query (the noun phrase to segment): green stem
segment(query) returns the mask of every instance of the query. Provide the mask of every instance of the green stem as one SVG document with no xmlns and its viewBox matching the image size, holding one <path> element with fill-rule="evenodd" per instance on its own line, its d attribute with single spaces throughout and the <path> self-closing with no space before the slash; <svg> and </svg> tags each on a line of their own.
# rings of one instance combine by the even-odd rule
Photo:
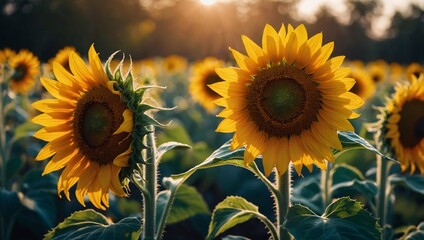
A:
<svg viewBox="0 0 424 240">
<path fill-rule="evenodd" d="M 262 221 L 266 226 L 269 230 L 272 236 L 272 239 L 276 240 L 279 239 L 279 236 L 277 231 L 273 223 L 265 216 L 259 213 L 258 215 L 258 219 Z"/>
<path fill-rule="evenodd" d="M 333 168 L 333 164 L 329 162 L 327 162 L 327 170 L 321 170 L 321 189 L 322 193 L 321 194 L 322 196 L 323 210 L 325 210 L 329 204 L 330 204 L 332 199 L 332 195 L 331 191 L 332 181 L 331 172 Z"/>
<path fill-rule="evenodd" d="M 278 190 L 278 194 L 276 195 L 277 205 L 276 203 L 277 211 L 277 223 L 279 239 L 282 240 L 288 240 L 292 239 L 292 238 L 287 229 L 283 225 L 284 222 L 288 213 L 289 208 L 291 204 L 290 202 L 291 186 L 291 169 L 290 165 L 286 172 L 280 177 L 276 172 L 276 185 Z"/>
<path fill-rule="evenodd" d="M 157 184 L 157 177 L 156 150 L 157 152 L 154 131 L 154 127 L 152 126 L 149 133 L 146 138 L 146 143 L 148 148 L 146 151 L 146 164 L 144 170 L 144 178 L 146 182 L 146 189 L 148 194 L 144 194 L 144 201 L 143 230 L 143 240 L 151 240 L 156 239 L 155 235 L 156 213 Z"/>
<path fill-rule="evenodd" d="M 391 165 L 391 163 L 384 159 L 380 155 L 376 154 L 377 160 L 377 165 L 376 180 L 378 188 L 378 190 L 376 202 L 376 208 L 377 210 L 376 215 L 378 219 L 379 217 L 379 225 L 384 229 L 385 223 L 386 225 L 387 215 L 387 204 L 390 191 L 390 187 L 387 186 L 387 180 L 389 172 Z"/>
</svg>

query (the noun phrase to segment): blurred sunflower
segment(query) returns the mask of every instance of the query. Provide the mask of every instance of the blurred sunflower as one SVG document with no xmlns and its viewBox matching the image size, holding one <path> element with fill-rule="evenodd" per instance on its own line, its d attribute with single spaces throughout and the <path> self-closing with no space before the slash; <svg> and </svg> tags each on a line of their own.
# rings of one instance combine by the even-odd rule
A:
<svg viewBox="0 0 424 240">
<path fill-rule="evenodd" d="M 13 50 L 9 48 L 5 48 L 5 49 L 0 50 L 0 64 L 4 64 L 7 63 L 7 62 L 10 58 L 15 56 L 16 54 L 17 53 Z"/>
<path fill-rule="evenodd" d="M 146 76 L 156 77 L 158 73 L 157 65 L 155 59 L 151 58 L 146 58 L 148 59 L 144 59 L 140 60 L 141 72 L 142 75 L 148 75 Z"/>
<path fill-rule="evenodd" d="M 164 70 L 168 73 L 173 74 L 184 71 L 187 67 L 187 61 L 184 57 L 177 55 L 170 55 L 163 59 L 162 64 Z"/>
<path fill-rule="evenodd" d="M 390 64 L 390 78 L 392 82 L 394 82 L 399 81 L 402 77 L 404 73 L 404 67 L 400 64 L 395 62 Z"/>
<path fill-rule="evenodd" d="M 52 157 L 46 166 L 43 175 L 59 170 L 64 168 L 58 182 L 58 190 L 59 194 L 63 191 L 69 200 L 69 189 L 77 183 L 75 195 L 79 202 L 85 207 L 84 196 L 87 195 L 96 208 L 104 209 L 109 206 L 109 190 L 119 196 L 125 196 L 119 177 L 120 169 L 129 165 L 128 160 L 132 152 L 132 141 L 131 132 L 133 128 L 133 113 L 121 99 L 122 92 L 114 89 L 118 82 L 109 79 L 92 44 L 88 52 L 89 66 L 74 52 L 70 53 L 69 58 L 70 72 L 57 62 L 53 63 L 53 71 L 58 81 L 45 78 L 41 79 L 42 84 L 55 99 L 39 100 L 32 106 L 43 113 L 31 119 L 35 123 L 45 127 L 34 134 L 35 137 L 48 142 L 40 151 L 35 160 L 42 160 Z"/>
<path fill-rule="evenodd" d="M 375 83 L 379 83 L 385 81 L 387 77 L 387 72 L 386 67 L 387 69 L 387 64 L 382 60 L 377 60 L 379 61 L 370 62 L 367 66 L 368 72 L 371 77 L 371 78 Z"/>
<path fill-rule="evenodd" d="M 355 84 L 354 85 L 350 90 L 350 92 L 352 92 L 364 99 L 366 99 L 370 97 L 375 93 L 376 89 L 375 83 L 374 82 L 369 75 L 368 72 L 363 69 L 359 68 L 353 68 L 350 77 L 354 79 L 355 80 Z"/>
<path fill-rule="evenodd" d="M 415 75 L 416 78 L 418 78 L 420 74 L 424 74 L 424 68 L 418 63 L 415 62 L 410 64 L 406 67 L 406 75 L 407 79 L 411 79 L 410 75 L 412 74 Z"/>
<path fill-rule="evenodd" d="M 14 71 L 13 75 L 9 81 L 9 86 L 12 91 L 16 93 L 25 93 L 34 87 L 37 77 L 40 71 L 40 63 L 37 57 L 31 52 L 27 50 L 20 50 L 16 55 L 9 58 L 9 65 Z"/>
<path fill-rule="evenodd" d="M 189 90 L 193 98 L 203 106 L 207 110 L 211 112 L 216 108 L 216 105 L 212 102 L 221 96 L 207 86 L 217 82 L 224 81 L 218 75 L 215 70 L 217 68 L 221 68 L 225 66 L 225 62 L 214 57 L 207 57 L 201 61 L 194 64 L 193 69 L 192 76 L 190 77 L 190 81 Z"/>
<path fill-rule="evenodd" d="M 422 175 L 424 172 L 424 74 L 421 74 L 418 80 L 415 75 L 411 75 L 411 79 L 410 83 L 397 84 L 395 88 L 395 92 L 391 99 L 386 105 L 379 117 L 383 123 L 383 132 L 382 136 L 386 139 L 394 151 L 397 158 L 401 163 L 402 172 L 410 168 L 411 175 L 418 168 Z"/>
<path fill-rule="evenodd" d="M 303 164 L 311 171 L 315 163 L 320 169 L 327 169 L 325 160 L 334 161 L 331 148 L 341 149 L 343 145 L 339 142 L 337 131 L 354 131 L 351 123 L 346 120 L 360 116 L 351 110 L 362 106 L 363 100 L 353 93 L 347 91 L 356 83 L 352 78 L 347 78 L 350 68 L 340 68 L 344 59 L 343 55 L 329 59 L 334 47 L 333 42 L 322 46 L 322 32 L 309 38 L 305 26 L 300 24 L 295 30 L 289 23 L 287 30 L 283 23 L 278 33 L 271 25 L 266 25 L 263 34 L 261 47 L 244 35 L 242 39 L 247 52 L 247 57 L 235 50 L 230 48 L 239 68 L 220 68 L 216 70 L 219 76 L 226 81 L 212 84 L 211 88 L 223 97 L 214 102 L 226 108 L 217 115 L 224 118 L 217 128 L 218 132 L 234 133 L 231 145 L 232 150 L 246 145 L 244 156 L 245 165 L 249 164 L 261 153 L 265 174 L 269 175 L 275 165 L 280 175 L 286 172 L 290 161 L 294 164 L 295 171 L 300 175 Z"/>
<path fill-rule="evenodd" d="M 56 55 L 48 61 L 48 63 L 50 67 L 50 69 L 53 69 L 53 62 L 56 62 L 63 66 L 68 72 L 70 72 L 69 59 L 70 54 L 73 52 L 77 54 L 78 54 L 75 49 L 74 47 L 68 46 L 58 51 Z"/>
</svg>

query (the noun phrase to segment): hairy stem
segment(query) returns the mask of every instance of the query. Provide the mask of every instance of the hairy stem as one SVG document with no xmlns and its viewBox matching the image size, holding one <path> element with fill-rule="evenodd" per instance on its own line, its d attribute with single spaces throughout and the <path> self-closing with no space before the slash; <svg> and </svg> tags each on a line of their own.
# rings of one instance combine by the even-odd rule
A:
<svg viewBox="0 0 424 240">
<path fill-rule="evenodd" d="M 385 159 L 383 159 L 381 155 L 376 154 L 377 160 L 377 165 L 376 180 L 378 189 L 376 205 L 377 212 L 376 213 L 379 222 L 378 222 L 380 226 L 384 229 L 387 219 L 387 212 L 386 212 L 389 194 L 390 194 L 390 186 L 387 186 L 387 180 L 389 172 L 391 165 L 392 164 Z"/>
<path fill-rule="evenodd" d="M 329 162 L 327 162 L 327 170 L 321 170 L 321 188 L 322 194 L 321 192 L 322 197 L 323 209 L 324 211 L 331 202 L 332 198 L 331 188 L 332 184 L 332 179 L 331 172 L 333 168 L 333 164 Z"/>
<path fill-rule="evenodd" d="M 292 239 L 292 238 L 287 229 L 283 225 L 287 215 L 289 208 L 291 204 L 290 202 L 291 186 L 291 168 L 290 165 L 286 172 L 280 177 L 276 172 L 276 185 L 278 190 L 278 194 L 276 196 L 275 200 L 278 200 L 276 205 L 277 209 L 277 223 L 279 239 L 282 240 L 288 240 Z"/>
<path fill-rule="evenodd" d="M 148 148 L 146 151 L 146 164 L 144 170 L 144 178 L 146 182 L 146 189 L 148 194 L 145 194 L 144 199 L 143 226 L 143 240 L 151 240 L 156 239 L 155 235 L 156 211 L 157 185 L 157 175 L 156 152 L 156 145 L 154 133 L 154 128 L 155 127 L 151 126 L 151 132 L 147 135 L 146 139 L 146 143 Z"/>
</svg>

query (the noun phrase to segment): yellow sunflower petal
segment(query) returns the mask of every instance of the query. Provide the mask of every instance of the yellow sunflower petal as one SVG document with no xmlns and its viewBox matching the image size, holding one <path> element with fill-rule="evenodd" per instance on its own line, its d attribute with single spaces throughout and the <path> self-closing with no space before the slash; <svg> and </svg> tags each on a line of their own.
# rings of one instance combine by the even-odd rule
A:
<svg viewBox="0 0 424 240">
<path fill-rule="evenodd" d="M 237 68 L 217 68 L 216 71 L 219 77 L 227 81 L 232 82 L 246 82 L 251 81 L 251 75 L 247 72 L 241 69 Z"/>
<path fill-rule="evenodd" d="M 127 167 L 129 166 L 129 162 L 128 161 L 130 156 L 132 152 L 132 146 L 126 150 L 126 151 L 120 154 L 113 160 L 113 164 L 120 167 Z"/>
<path fill-rule="evenodd" d="M 284 138 L 279 139 L 279 143 L 277 148 L 278 150 L 278 154 L 279 158 L 276 163 L 279 175 L 283 175 L 287 170 L 290 163 L 290 153 L 289 142 L 287 138 L 283 137 Z"/>
<path fill-rule="evenodd" d="M 249 58 L 250 58 L 257 63 L 256 64 L 260 67 L 264 67 L 266 64 L 266 62 L 264 56 L 264 51 L 255 43 L 249 38 L 244 35 L 242 36 L 242 40 Z"/>
<path fill-rule="evenodd" d="M 277 161 L 281 159 L 277 159 L 277 153 L 275 153 L 279 150 L 276 148 L 278 144 L 278 142 L 274 139 L 273 138 L 269 140 L 269 144 L 267 145 L 266 149 L 263 153 L 263 157 L 262 162 L 266 176 L 268 176 L 271 174 L 272 170 L 276 165 Z"/>
<path fill-rule="evenodd" d="M 238 65 L 241 69 L 250 73 L 251 74 L 255 74 L 258 68 L 258 65 L 250 58 L 231 48 L 230 49 Z"/>
<path fill-rule="evenodd" d="M 130 133 L 132 131 L 133 127 L 133 112 L 128 109 L 125 109 L 123 113 L 123 117 L 124 119 L 122 123 L 119 127 L 113 134 L 113 135 L 121 133 L 126 132 Z"/>
<path fill-rule="evenodd" d="M 282 48 L 281 45 L 282 44 L 276 31 L 271 25 L 267 24 L 264 29 L 262 39 L 262 44 L 263 50 L 264 52 L 271 61 L 272 62 L 276 62 L 281 58 L 279 55 L 280 49 Z"/>
</svg>

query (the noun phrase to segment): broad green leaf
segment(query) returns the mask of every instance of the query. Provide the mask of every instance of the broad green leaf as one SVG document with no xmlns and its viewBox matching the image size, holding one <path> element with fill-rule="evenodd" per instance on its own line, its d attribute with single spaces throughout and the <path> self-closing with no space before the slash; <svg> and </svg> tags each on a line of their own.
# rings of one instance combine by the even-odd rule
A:
<svg viewBox="0 0 424 240">
<path fill-rule="evenodd" d="M 360 170 L 353 166 L 346 164 L 335 164 L 333 170 L 333 184 L 336 184 L 351 181 L 355 179 L 358 180 L 365 180 L 365 177 Z"/>
<path fill-rule="evenodd" d="M 192 145 L 193 145 L 193 143 L 191 139 L 189 134 L 185 128 L 179 124 L 174 123 L 167 127 L 165 132 L 164 132 L 158 136 L 158 138 L 159 142 L 176 141 L 187 144 Z"/>
<path fill-rule="evenodd" d="M 23 207 L 20 200 L 22 197 L 22 193 L 12 192 L 14 191 L 9 191 L 5 189 L 0 189 L 0 214 L 1 222 L 9 224 L 11 224 L 14 220 L 15 215 L 20 211 Z"/>
<path fill-rule="evenodd" d="M 174 223 L 188 218 L 201 213 L 209 214 L 210 212 L 206 203 L 196 189 L 192 187 L 184 185 L 182 179 L 174 179 L 170 177 L 163 177 L 163 186 L 168 189 L 160 192 L 157 197 L 157 208 L 156 210 L 157 214 L 156 221 L 158 238 L 161 238 L 166 223 Z"/>
<path fill-rule="evenodd" d="M 210 214 L 209 209 L 201 194 L 193 187 L 182 184 L 176 189 L 175 187 L 171 187 L 171 189 L 161 191 L 158 195 L 157 203 L 158 215 L 158 220 L 163 217 L 164 211 L 168 204 L 172 204 L 172 208 L 170 210 L 166 220 L 166 223 L 170 224 L 182 221 L 193 216 L 197 214 Z M 171 195 L 173 191 L 176 191 L 175 198 L 173 199 L 173 203 L 170 203 Z"/>
<path fill-rule="evenodd" d="M 346 182 L 339 183 L 332 186 L 331 190 L 335 196 L 339 193 L 344 195 L 345 196 L 348 194 L 349 190 L 353 190 L 362 194 L 372 204 L 377 193 L 378 189 L 375 182 L 374 181 L 366 180 L 360 181 L 362 180 L 353 179 L 353 180 Z"/>
<path fill-rule="evenodd" d="M 364 139 L 355 133 L 353 132 L 338 131 L 338 136 L 343 148 L 341 151 L 337 150 L 333 150 L 333 153 L 336 157 L 346 151 L 357 149 L 366 149 L 371 151 L 379 155 L 380 155 L 387 160 L 390 160 L 395 162 L 398 163 L 398 161 L 392 158 L 385 155 L 379 151 L 373 146 Z"/>
<path fill-rule="evenodd" d="M 315 174 L 316 175 L 309 175 L 304 178 L 294 182 L 294 186 L 292 190 L 292 195 L 291 202 L 299 204 L 306 206 L 316 212 L 323 212 L 323 207 L 320 183 L 319 175 Z"/>
<path fill-rule="evenodd" d="M 57 211 L 55 203 L 55 199 L 57 198 L 57 174 L 49 174 L 45 176 L 42 176 L 42 169 L 34 169 L 26 173 L 20 187 L 22 195 L 21 196 L 21 202 L 24 207 L 18 215 L 16 220 L 21 224 L 28 226 L 35 233 L 42 235 L 49 229 L 56 225 Z"/>
<path fill-rule="evenodd" d="M 267 220 L 265 216 L 264 216 L 258 211 L 258 207 L 241 197 L 233 196 L 229 196 L 221 202 L 217 204 L 212 214 L 212 218 L 209 227 L 208 234 L 206 239 L 213 239 L 220 234 L 229 229 L 237 225 L 256 217 L 262 221 Z"/>
<path fill-rule="evenodd" d="M 133 240 L 138 239 L 141 233 L 141 224 L 140 220 L 134 217 L 128 217 L 123 219 L 117 223 L 109 223 L 106 217 L 90 208 L 89 210 L 79 211 L 74 213 L 58 225 L 45 236 L 44 240 L 80 239 L 114 239 L 118 240 L 123 239 Z"/>
<path fill-rule="evenodd" d="M 35 124 L 31 122 L 26 122 L 22 124 L 15 128 L 14 133 L 13 140 L 18 140 L 21 138 L 33 136 L 33 134 L 37 131 L 43 127 L 41 125 Z"/>
<path fill-rule="evenodd" d="M 400 185 L 405 187 L 411 190 L 424 195 L 424 176 L 418 175 L 404 175 L 397 174 L 389 176 L 389 180 L 392 185 Z"/>
<path fill-rule="evenodd" d="M 161 144 L 157 149 L 156 162 L 159 163 L 163 155 L 167 152 L 175 148 L 176 148 L 190 149 L 192 147 L 189 145 L 177 142 L 168 142 Z"/>
<path fill-rule="evenodd" d="M 242 236 L 230 235 L 223 237 L 222 240 L 249 240 L 251 239 Z"/>
<path fill-rule="evenodd" d="M 6 179 L 7 179 L 11 182 L 14 180 L 12 179 L 24 165 L 25 163 L 21 156 L 15 154 L 9 157 L 11 158 L 7 160 L 9 161 L 6 161 Z"/>
<path fill-rule="evenodd" d="M 245 166 L 244 161 L 244 147 L 234 150 L 230 150 L 231 140 L 229 140 L 216 150 L 206 159 L 201 163 L 192 168 L 184 173 L 176 175 L 171 176 L 176 179 L 181 179 L 184 181 L 195 172 L 200 169 L 204 169 L 209 168 L 226 165 L 231 165 L 240 167 L 245 168 L 255 173 L 256 169 L 255 170 L 256 165 L 253 163 L 248 166 Z"/>
<path fill-rule="evenodd" d="M 325 212 L 322 216 L 317 215 L 306 207 L 299 205 L 295 205 L 290 207 L 285 224 L 285 226 L 294 237 L 297 240 L 324 239 L 333 240 L 366 240 L 381 239 L 381 229 L 378 224 L 376 219 L 372 217 L 370 213 L 363 209 L 360 203 L 346 197 L 337 200 L 328 206 Z"/>
<path fill-rule="evenodd" d="M 409 227 L 407 231 L 406 230 L 404 236 L 401 237 L 400 240 L 420 240 L 424 239 L 424 222 L 422 222 L 417 226 L 413 226 Z"/>
</svg>

